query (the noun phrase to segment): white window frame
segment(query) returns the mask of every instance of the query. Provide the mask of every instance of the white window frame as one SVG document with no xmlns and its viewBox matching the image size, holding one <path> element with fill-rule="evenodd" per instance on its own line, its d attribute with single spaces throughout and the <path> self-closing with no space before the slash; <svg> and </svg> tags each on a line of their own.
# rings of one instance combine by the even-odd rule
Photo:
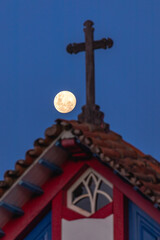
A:
<svg viewBox="0 0 160 240">
<path fill-rule="evenodd" d="M 94 170 L 92 168 L 88 168 L 90 169 L 87 169 L 73 185 L 68 189 L 67 194 L 67 206 L 68 208 L 73 210 L 87 217 L 91 216 L 94 212 L 95 214 L 96 198 L 98 193 L 102 194 L 103 195 L 111 202 L 114 200 L 105 192 L 98 189 L 100 182 L 102 181 L 111 188 L 113 189 L 113 185 L 98 173 Z M 86 197 L 89 197 L 91 206 L 91 213 L 73 204 L 84 198 Z M 82 194 L 84 195 L 80 196 L 72 202 L 72 194 L 73 192 L 82 182 L 86 188 L 88 192 L 87 194 Z M 93 197 L 92 196 L 88 186 L 86 185 L 89 183 L 91 176 L 94 180 L 96 185 Z M 94 177 L 95 174 L 98 179 L 98 180 Z M 88 175 L 87 182 L 85 179 Z"/>
</svg>

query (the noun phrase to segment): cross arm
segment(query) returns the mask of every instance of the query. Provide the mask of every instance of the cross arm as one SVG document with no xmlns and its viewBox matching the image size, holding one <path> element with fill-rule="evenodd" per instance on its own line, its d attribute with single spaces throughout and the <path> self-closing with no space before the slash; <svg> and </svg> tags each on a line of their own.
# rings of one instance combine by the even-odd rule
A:
<svg viewBox="0 0 160 240">
<path fill-rule="evenodd" d="M 78 43 L 74 43 L 72 44 L 68 44 L 66 49 L 68 53 L 73 54 L 71 53 L 77 54 L 78 52 L 85 51 L 85 43 L 80 43 L 76 44 Z"/>
<path fill-rule="evenodd" d="M 98 49 L 103 48 L 104 49 L 111 48 L 113 45 L 113 40 L 109 38 L 108 39 L 104 38 L 100 40 L 98 40 L 93 42 L 93 49 Z"/>
<path fill-rule="evenodd" d="M 98 40 L 93 42 L 93 49 L 100 49 L 100 48 L 104 49 L 111 48 L 113 45 L 113 40 L 109 38 L 108 39 L 104 38 L 100 40 Z M 85 51 L 85 43 L 75 43 L 71 44 L 68 44 L 66 49 L 68 53 L 73 54 L 71 53 L 77 54 L 78 52 Z"/>
</svg>

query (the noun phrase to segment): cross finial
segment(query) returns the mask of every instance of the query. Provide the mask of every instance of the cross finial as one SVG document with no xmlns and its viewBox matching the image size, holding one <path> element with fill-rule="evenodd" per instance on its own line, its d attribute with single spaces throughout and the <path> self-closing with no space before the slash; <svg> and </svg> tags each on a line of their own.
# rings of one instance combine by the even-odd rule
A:
<svg viewBox="0 0 160 240">
<path fill-rule="evenodd" d="M 67 47 L 67 52 L 72 54 L 73 53 L 77 54 L 78 52 L 85 51 L 86 55 L 86 105 L 82 107 L 82 113 L 78 116 L 78 120 L 82 122 L 93 123 L 91 124 L 100 125 L 103 123 L 104 114 L 100 111 L 99 110 L 99 106 L 95 104 L 95 82 L 94 75 L 95 77 L 94 70 L 94 50 L 97 49 L 101 48 L 105 49 L 110 48 L 112 47 L 113 43 L 112 39 L 108 38 L 108 39 L 103 38 L 102 40 L 94 41 L 93 36 L 94 28 L 91 26 L 93 26 L 93 22 L 89 20 L 88 20 L 84 23 L 85 29 L 84 27 L 85 39 L 85 43 L 81 43 L 75 44 L 77 43 L 69 44 Z"/>
</svg>

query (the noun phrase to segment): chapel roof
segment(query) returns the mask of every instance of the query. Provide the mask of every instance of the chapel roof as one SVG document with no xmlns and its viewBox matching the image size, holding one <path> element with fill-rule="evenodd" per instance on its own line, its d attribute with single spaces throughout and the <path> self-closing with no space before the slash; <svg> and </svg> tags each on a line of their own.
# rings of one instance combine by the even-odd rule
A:
<svg viewBox="0 0 160 240">
<path fill-rule="evenodd" d="M 0 181 L 0 200 L 4 195 L 12 186 L 19 178 L 21 178 L 26 170 L 33 165 L 37 158 L 48 149 L 48 148 L 57 137 L 60 145 L 61 135 L 65 130 L 72 135 L 66 135 L 66 138 L 70 138 L 75 140 L 82 146 L 86 146 L 88 150 L 87 151 L 97 157 L 98 160 L 110 168 L 122 179 L 129 184 L 133 186 L 135 190 L 139 192 L 142 196 L 146 198 L 153 203 L 155 207 L 160 209 L 160 163 L 151 156 L 150 155 L 146 155 L 122 139 L 120 135 L 110 130 L 109 129 L 107 124 L 103 124 L 103 126 L 96 126 L 92 124 L 86 123 L 80 123 L 79 121 L 71 120 L 70 121 L 58 119 L 55 124 L 45 130 L 45 138 L 38 138 L 34 143 L 34 148 L 26 152 L 24 160 L 18 160 L 15 164 L 15 170 L 7 170 L 4 175 L 4 180 Z M 72 157 L 76 157 L 76 155 L 72 154 Z"/>
</svg>

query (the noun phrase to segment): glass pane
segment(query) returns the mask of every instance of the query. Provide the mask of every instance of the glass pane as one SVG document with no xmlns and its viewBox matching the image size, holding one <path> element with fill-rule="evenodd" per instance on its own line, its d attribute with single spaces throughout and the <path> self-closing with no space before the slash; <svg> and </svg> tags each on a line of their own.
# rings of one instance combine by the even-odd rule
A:
<svg viewBox="0 0 160 240">
<path fill-rule="evenodd" d="M 78 197 L 84 194 L 88 194 L 87 193 L 86 189 L 83 183 L 82 183 L 73 191 L 72 196 L 72 201 L 73 201 Z"/>
<path fill-rule="evenodd" d="M 107 193 L 113 200 L 113 192 L 112 188 L 108 185 L 101 181 L 99 189 L 100 190 Z"/>
<path fill-rule="evenodd" d="M 80 207 L 80 208 L 85 210 L 89 212 L 91 212 L 91 210 L 90 199 L 87 197 L 86 197 L 82 199 L 75 204 L 76 206 Z"/>
<path fill-rule="evenodd" d="M 96 186 L 93 178 L 91 177 L 88 184 L 90 190 L 93 197 L 94 191 Z"/>
<path fill-rule="evenodd" d="M 96 205 L 96 211 L 100 209 L 109 203 L 111 202 L 105 197 L 105 196 L 101 194 L 97 194 Z"/>
</svg>

